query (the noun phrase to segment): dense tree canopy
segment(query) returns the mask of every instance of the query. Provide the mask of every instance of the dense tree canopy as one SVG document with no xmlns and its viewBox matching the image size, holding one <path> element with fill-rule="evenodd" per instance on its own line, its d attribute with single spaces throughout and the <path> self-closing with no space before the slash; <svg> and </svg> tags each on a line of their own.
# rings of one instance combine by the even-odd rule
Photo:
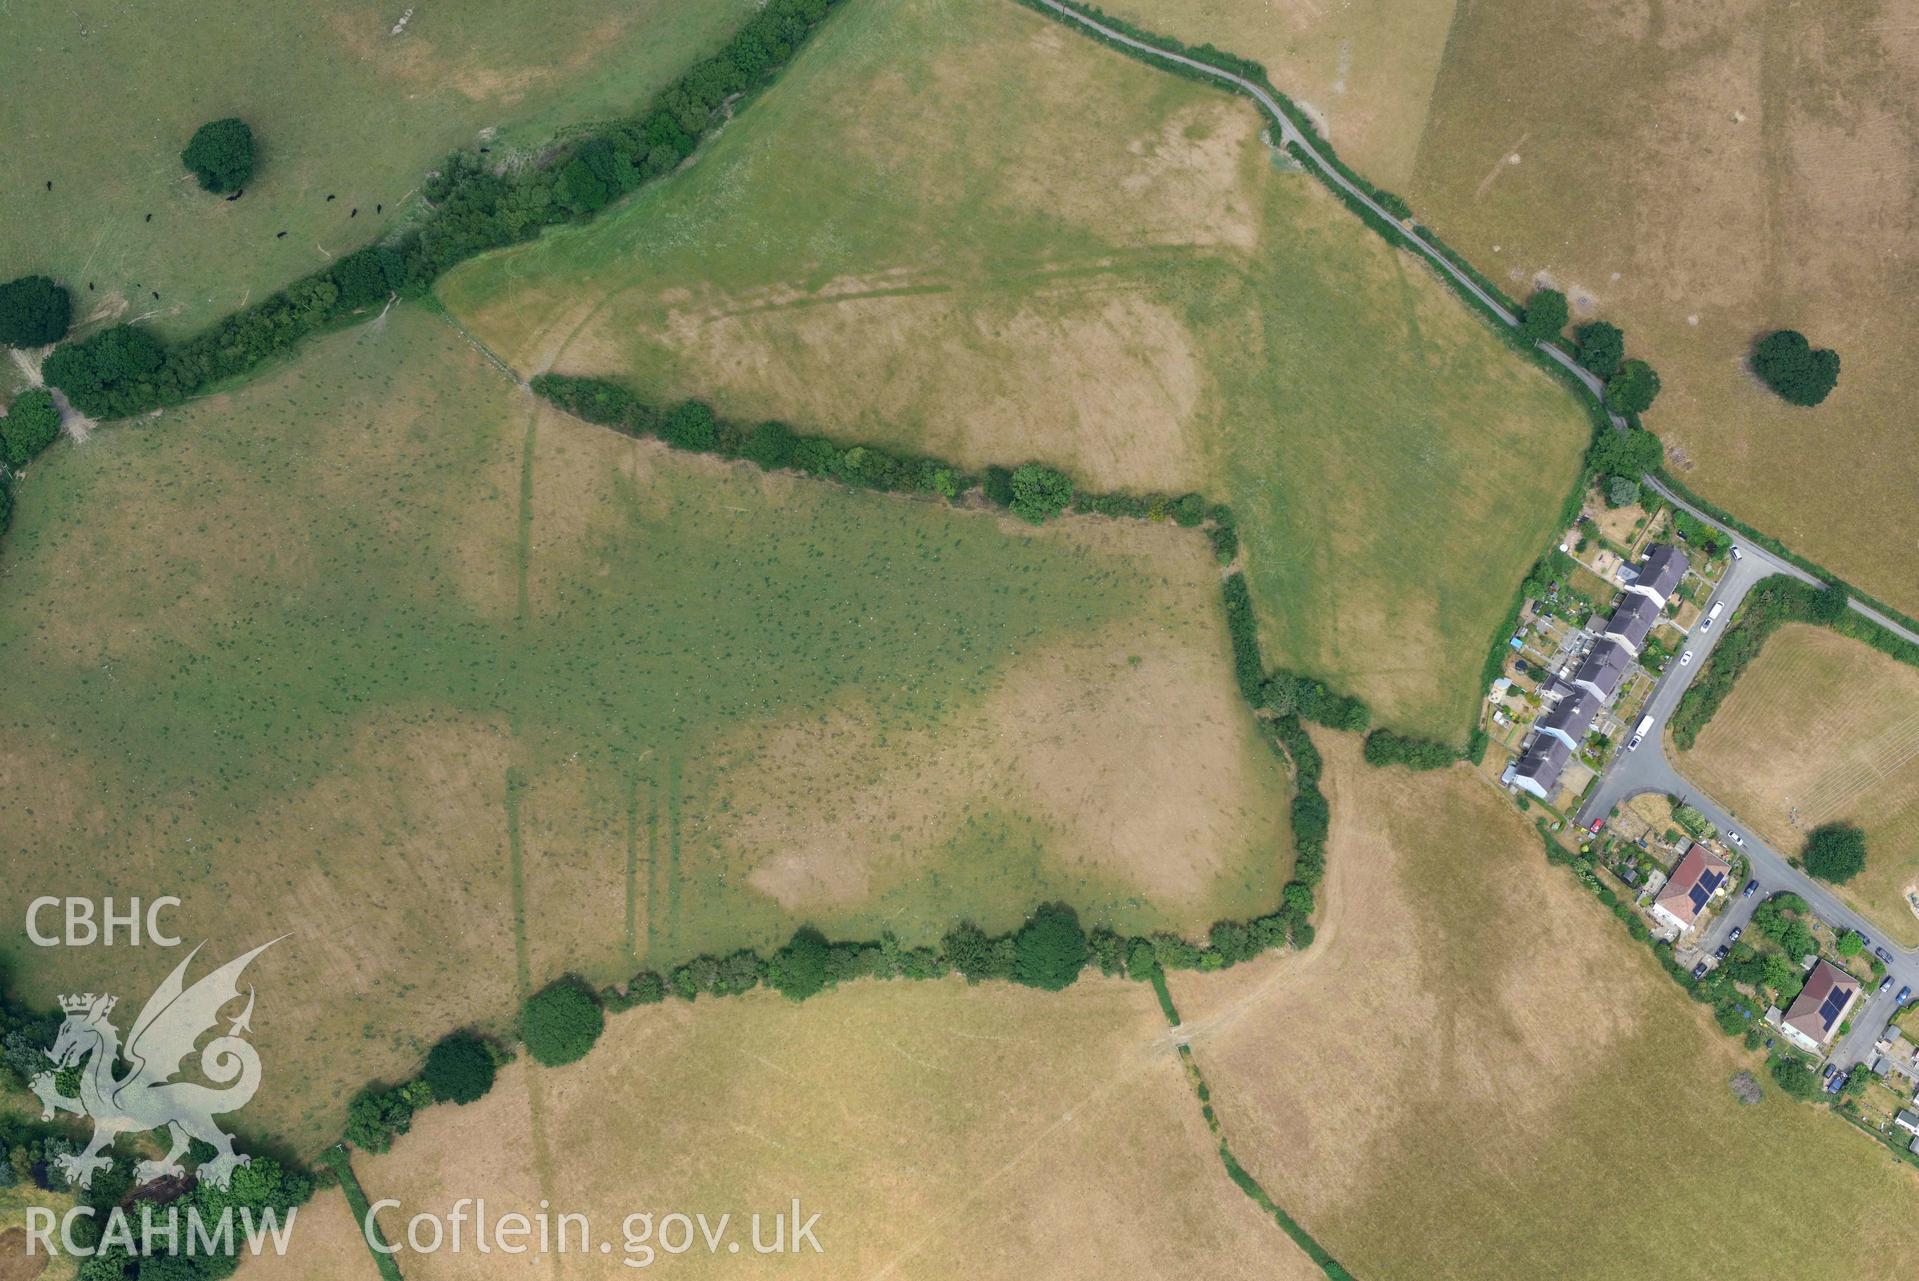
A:
<svg viewBox="0 0 1919 1281">
<path fill-rule="evenodd" d="M 1660 389 L 1660 380 L 1655 370 L 1643 360 L 1625 360 L 1607 383 L 1605 391 L 1605 402 L 1613 411 L 1623 414 L 1640 414 L 1649 409 L 1656 399 Z"/>
<path fill-rule="evenodd" d="M 1596 320 L 1580 326 L 1574 331 L 1578 347 L 1577 359 L 1581 366 L 1602 380 L 1610 379 L 1617 371 L 1624 358 L 1623 332 L 1616 326 L 1603 320 Z"/>
<path fill-rule="evenodd" d="M 1029 463 L 1017 468 L 1011 475 L 1011 499 L 1009 506 L 1014 513 L 1033 523 L 1042 523 L 1065 510 L 1073 498 L 1073 487 L 1069 478 L 1057 471 L 1036 463 Z"/>
<path fill-rule="evenodd" d="M 1835 386 L 1840 370 L 1840 356 L 1832 349 L 1814 349 L 1803 334 L 1793 330 L 1780 330 L 1765 336 L 1754 346 L 1752 368 L 1768 386 L 1788 402 L 1802 406 L 1815 406 L 1822 402 Z"/>
<path fill-rule="evenodd" d="M 794 935 L 789 943 L 774 956 L 769 977 L 770 984 L 792 1000 L 803 1000 L 821 991 L 827 980 L 832 951 L 827 940 L 817 929 L 802 926 Z"/>
<path fill-rule="evenodd" d="M 1598 432 L 1587 454 L 1588 464 L 1601 474 L 1610 477 L 1623 477 L 1635 481 L 1647 472 L 1656 469 L 1663 460 L 1663 447 L 1657 436 L 1639 427 L 1623 431 L 1605 430 Z"/>
<path fill-rule="evenodd" d="M 1866 846 L 1864 832 L 1849 824 L 1827 824 L 1816 829 L 1809 835 L 1803 852 L 1803 862 L 1807 871 L 1817 877 L 1835 883 L 1842 883 L 1851 879 L 1863 870 L 1866 860 Z"/>
<path fill-rule="evenodd" d="M 1569 321 L 1569 311 L 1565 294 L 1549 287 L 1535 290 L 1528 300 L 1520 320 L 1519 333 L 1531 342 L 1548 341 L 1559 335 Z"/>
<path fill-rule="evenodd" d="M 427 1057 L 422 1076 L 436 1098 L 462 1105 L 476 1101 L 487 1093 L 494 1083 L 496 1068 L 492 1052 L 483 1040 L 469 1032 L 455 1032 L 445 1037 L 434 1046 Z"/>
<path fill-rule="evenodd" d="M 229 117 L 204 124 L 195 133 L 181 154 L 181 159 L 186 168 L 195 175 L 203 189 L 218 194 L 240 190 L 252 175 L 254 163 L 254 144 L 252 132 L 243 120 Z"/>
<path fill-rule="evenodd" d="M 50 278 L 31 274 L 0 285 L 0 345 L 21 348 L 40 347 L 60 341 L 67 333 L 71 320 L 71 303 L 68 291 Z"/>
<path fill-rule="evenodd" d="M 1060 990 L 1072 984 L 1086 963 L 1088 954 L 1086 939 L 1073 909 L 1063 904 L 1051 904 L 1040 907 L 1015 935 L 1015 980 L 1026 985 L 1049 990 Z"/>
<path fill-rule="evenodd" d="M 521 1033 L 529 1052 L 536 1061 L 548 1066 L 557 1066 L 578 1060 L 590 1050 L 604 1028 L 604 1014 L 593 992 L 577 979 L 567 977 L 556 981 L 527 999 L 522 1012 Z"/>
<path fill-rule="evenodd" d="M 4 418 L 0 418 L 0 460 L 12 468 L 20 468 L 50 445 L 57 438 L 60 428 L 60 416 L 51 394 L 44 389 L 36 388 L 21 393 L 14 401 Z"/>
</svg>

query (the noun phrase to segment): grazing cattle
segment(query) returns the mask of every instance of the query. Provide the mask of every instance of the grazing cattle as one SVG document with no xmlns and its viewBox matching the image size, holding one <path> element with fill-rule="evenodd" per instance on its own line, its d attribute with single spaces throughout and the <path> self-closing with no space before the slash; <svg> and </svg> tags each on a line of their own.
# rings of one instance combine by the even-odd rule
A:
<svg viewBox="0 0 1919 1281">
<path fill-rule="evenodd" d="M 376 215 L 381 213 L 383 210 L 383 205 L 376 203 Z"/>
<path fill-rule="evenodd" d="M 325 197 L 326 202 L 332 202 L 336 198 L 335 194 L 330 194 Z"/>
<path fill-rule="evenodd" d="M 282 230 L 276 234 L 276 239 L 283 238 L 288 234 L 286 230 Z"/>
<path fill-rule="evenodd" d="M 350 211 L 350 217 L 357 217 L 357 206 Z"/>
<path fill-rule="evenodd" d="M 145 215 L 145 222 L 150 223 L 153 216 L 150 212 Z"/>
<path fill-rule="evenodd" d="M 51 180 L 47 180 L 46 185 L 46 190 L 50 192 L 53 188 L 53 184 Z"/>
</svg>

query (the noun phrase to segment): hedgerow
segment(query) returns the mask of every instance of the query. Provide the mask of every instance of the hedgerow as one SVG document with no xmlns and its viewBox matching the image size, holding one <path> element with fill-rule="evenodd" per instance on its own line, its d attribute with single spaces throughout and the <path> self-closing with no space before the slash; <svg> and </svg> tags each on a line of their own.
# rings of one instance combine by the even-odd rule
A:
<svg viewBox="0 0 1919 1281">
<path fill-rule="evenodd" d="M 1421 738 L 1403 735 L 1384 729 L 1377 729 L 1367 736 L 1363 750 L 1364 759 L 1373 766 L 1401 765 L 1417 770 L 1443 769 L 1461 758 L 1459 752 L 1444 744 Z"/>
<path fill-rule="evenodd" d="M 638 115 L 580 132 L 524 168 L 496 167 L 475 153 L 456 153 L 421 187 L 428 212 L 423 222 L 386 241 L 366 246 L 182 342 L 162 343 L 146 331 L 122 324 L 54 351 L 43 372 L 85 415 L 116 419 L 175 404 L 258 367 L 310 335 L 357 319 L 392 295 L 421 296 L 449 268 L 477 254 L 530 239 L 549 226 L 584 219 L 624 194 L 678 167 L 719 123 L 730 100 L 761 87 L 783 66 L 828 13 L 836 0 L 769 0 L 718 53 L 691 68 Z"/>
</svg>

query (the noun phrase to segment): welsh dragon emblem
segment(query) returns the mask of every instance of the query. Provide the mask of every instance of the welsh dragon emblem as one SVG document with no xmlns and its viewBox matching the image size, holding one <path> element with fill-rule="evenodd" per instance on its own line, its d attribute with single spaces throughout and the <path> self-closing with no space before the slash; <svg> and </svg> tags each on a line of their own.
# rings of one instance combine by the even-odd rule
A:
<svg viewBox="0 0 1919 1281">
<path fill-rule="evenodd" d="M 255 996 L 249 987 L 245 1006 L 225 1031 L 200 1049 L 199 1070 L 213 1085 L 173 1080 L 203 1034 L 215 1027 L 223 1007 L 240 997 L 239 977 L 249 963 L 271 945 L 269 941 L 186 987 L 185 972 L 200 949 L 196 947 L 146 1001 L 123 1048 L 110 1017 L 118 998 L 90 993 L 60 998 L 66 1017 L 48 1054 L 56 1069 L 35 1074 L 29 1085 L 44 1105 L 43 1120 L 62 1110 L 94 1119 L 94 1134 L 82 1153 L 59 1156 L 57 1165 L 75 1187 L 87 1188 L 95 1171 L 110 1164 L 111 1158 L 101 1153 L 121 1134 L 167 1129 L 172 1147 L 161 1161 L 145 1160 L 136 1166 L 135 1179 L 142 1184 L 185 1173 L 180 1160 L 195 1138 L 215 1148 L 216 1156 L 198 1167 L 198 1178 L 224 1189 L 247 1156 L 233 1152 L 232 1138 L 213 1121 L 214 1114 L 235 1112 L 252 1098 L 262 1080 L 258 1053 L 241 1035 L 249 1031 Z M 56 1073 L 81 1065 L 76 1096 L 61 1094 Z M 123 1059 L 128 1071 L 117 1077 L 114 1070 Z"/>
</svg>

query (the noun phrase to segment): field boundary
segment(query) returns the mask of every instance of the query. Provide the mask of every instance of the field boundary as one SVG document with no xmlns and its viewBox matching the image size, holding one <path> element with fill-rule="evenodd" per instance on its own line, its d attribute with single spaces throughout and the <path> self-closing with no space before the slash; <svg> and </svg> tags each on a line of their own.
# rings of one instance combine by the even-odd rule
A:
<svg viewBox="0 0 1919 1281">
<path fill-rule="evenodd" d="M 328 1147 L 322 1159 L 336 1174 L 357 1226 L 361 1227 L 369 1252 L 383 1281 L 405 1281 L 394 1255 L 375 1249 L 373 1243 L 365 1234 L 377 1237 L 382 1245 L 390 1245 L 378 1223 L 372 1216 L 371 1203 L 352 1166 L 346 1147 L 342 1143 Z"/>
<path fill-rule="evenodd" d="M 1725 634 L 1668 719 L 1676 746 L 1689 751 L 1768 640 L 1780 627 L 1794 622 L 1819 627 L 1864 644 L 1898 662 L 1919 669 L 1919 647 L 1856 611 L 1839 606 L 1832 593 L 1845 591 L 1836 585 L 1821 589 L 1787 576 L 1774 574 L 1754 585 L 1728 624 Z"/>
</svg>

